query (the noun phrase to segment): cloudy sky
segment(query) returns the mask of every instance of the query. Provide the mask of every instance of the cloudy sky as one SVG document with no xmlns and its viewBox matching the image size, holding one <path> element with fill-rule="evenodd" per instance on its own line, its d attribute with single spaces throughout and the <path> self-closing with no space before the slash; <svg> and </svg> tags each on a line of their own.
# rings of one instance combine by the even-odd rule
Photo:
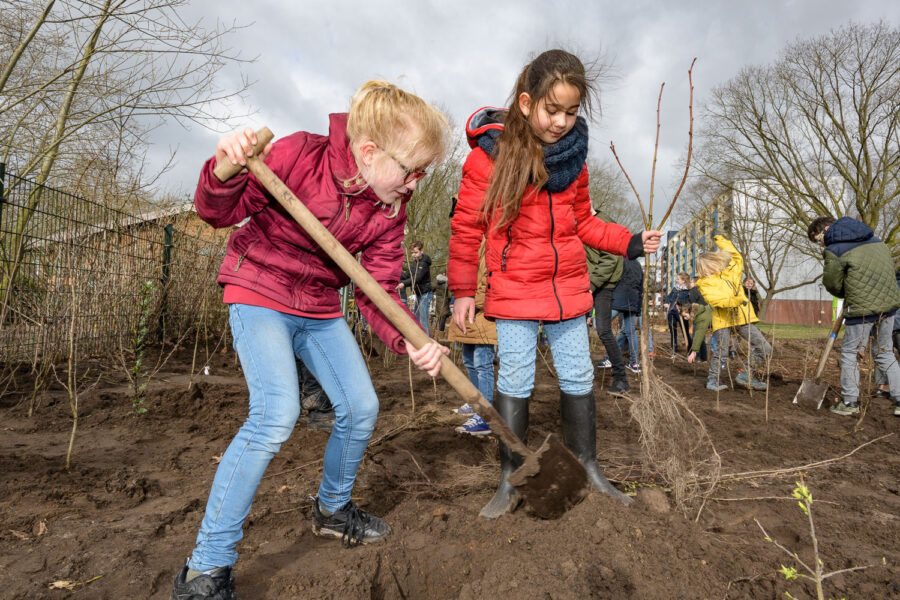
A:
<svg viewBox="0 0 900 600">
<path fill-rule="evenodd" d="M 604 84 L 601 94 L 602 111 L 591 125 L 591 154 L 600 159 L 612 159 L 608 143 L 612 141 L 643 198 L 648 197 L 659 85 L 665 81 L 656 198 L 670 198 L 681 176 L 676 163 L 686 147 L 688 126 L 688 91 L 687 70 L 693 57 L 698 59 L 694 69 L 695 117 L 711 89 L 733 77 L 745 65 L 771 63 L 791 41 L 816 36 L 852 21 L 866 23 L 881 20 L 900 25 L 900 2 L 893 0 L 700 1 L 494 0 L 489 2 L 466 0 L 219 0 L 215 2 L 193 1 L 188 17 L 214 26 L 213 6 L 220 21 L 249 25 L 232 37 L 232 46 L 257 61 L 227 71 L 219 84 L 235 87 L 242 75 L 254 81 L 243 110 L 254 111 L 246 123 L 256 129 L 267 124 L 278 137 L 299 130 L 326 133 L 328 113 L 347 110 L 352 94 L 362 82 L 375 78 L 387 79 L 441 106 L 460 129 L 471 112 L 485 105 L 506 105 L 517 73 L 534 54 L 553 47 L 564 47 L 585 58 L 601 58 L 612 65 L 613 79 Z M 165 190 L 185 195 L 193 191 L 201 163 L 213 153 L 219 134 L 196 126 L 188 131 L 174 123 L 155 130 L 150 162 L 158 164 L 173 149 L 179 158 L 163 179 Z"/>
</svg>

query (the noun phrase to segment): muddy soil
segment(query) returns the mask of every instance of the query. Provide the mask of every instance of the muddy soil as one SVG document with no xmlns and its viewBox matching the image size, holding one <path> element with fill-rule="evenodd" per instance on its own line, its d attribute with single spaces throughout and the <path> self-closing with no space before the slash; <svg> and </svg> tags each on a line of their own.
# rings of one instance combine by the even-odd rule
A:
<svg viewBox="0 0 900 600">
<path fill-rule="evenodd" d="M 825 598 L 879 599 L 900 597 L 900 440 L 888 400 L 872 398 L 863 421 L 790 402 L 815 357 L 804 342 L 777 347 L 769 394 L 732 389 L 717 395 L 704 389 L 706 368 L 657 356 L 655 370 L 681 393 L 705 424 L 722 459 L 723 480 L 701 510 L 681 511 L 660 480 L 641 466 L 640 430 L 629 416 L 629 400 L 610 398 L 597 371 L 598 456 L 611 479 L 637 499 L 630 508 L 595 492 L 557 521 L 541 521 L 523 509 L 490 523 L 477 518 L 479 509 L 490 497 L 497 479 L 496 439 L 460 436 L 452 428 L 463 420 L 450 411 L 460 403 L 449 385 L 408 368 L 407 359 L 370 358 L 371 371 L 381 402 L 380 417 L 354 491 L 356 501 L 391 524 L 394 534 L 383 544 L 350 549 L 311 534 L 309 496 L 316 492 L 327 434 L 299 425 L 270 466 L 247 520 L 236 569 L 237 591 L 242 599 L 342 598 L 407 599 L 484 598 L 738 599 L 815 598 L 814 586 L 807 581 L 786 581 L 777 569 L 800 564 L 764 539 L 757 520 L 773 538 L 813 565 L 808 520 L 789 496 L 801 473 L 815 498 L 814 517 L 819 549 L 827 571 L 873 566 L 827 579 Z M 61 389 L 45 395 L 30 418 L 27 395 L 7 390 L 0 403 L 0 599 L 169 598 L 173 576 L 192 549 L 216 463 L 247 413 L 246 387 L 231 351 L 213 357 L 208 376 L 198 376 L 189 390 L 191 354 L 173 357 L 149 386 L 144 415 L 135 416 L 128 390 L 113 373 L 81 395 L 72 469 L 63 464 L 72 424 L 68 400 Z M 548 365 L 539 359 L 528 444 L 535 448 L 547 433 L 559 430 L 558 391 Z M 830 363 L 829 380 L 837 381 L 836 363 Z"/>
</svg>

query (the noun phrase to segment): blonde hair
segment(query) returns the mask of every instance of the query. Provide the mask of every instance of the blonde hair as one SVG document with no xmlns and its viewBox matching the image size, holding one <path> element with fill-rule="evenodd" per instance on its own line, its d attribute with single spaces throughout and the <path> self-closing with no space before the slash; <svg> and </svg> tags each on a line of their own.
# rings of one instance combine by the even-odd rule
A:
<svg viewBox="0 0 900 600">
<path fill-rule="evenodd" d="M 697 272 L 700 277 L 706 277 L 717 274 L 724 270 L 732 260 L 732 252 L 722 249 L 715 251 L 702 254 L 697 258 Z"/>
<path fill-rule="evenodd" d="M 415 95 L 385 81 L 373 80 L 362 85 L 357 91 L 352 100 L 347 123 L 347 132 L 351 145 L 365 138 L 370 138 L 381 148 L 401 160 L 422 157 L 428 160 L 428 164 L 440 163 L 446 154 L 450 136 L 450 126 L 445 117 L 434 107 Z M 414 167 L 421 165 L 408 165 Z"/>
</svg>

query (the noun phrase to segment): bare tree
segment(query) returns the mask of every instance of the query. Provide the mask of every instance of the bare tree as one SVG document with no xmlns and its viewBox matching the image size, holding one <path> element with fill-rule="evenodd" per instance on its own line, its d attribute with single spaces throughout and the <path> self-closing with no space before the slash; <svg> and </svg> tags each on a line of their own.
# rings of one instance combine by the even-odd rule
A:
<svg viewBox="0 0 900 600">
<path fill-rule="evenodd" d="M 458 193 L 462 171 L 462 166 L 468 147 L 462 140 L 456 140 L 446 159 L 429 174 L 417 187 L 412 199 L 407 205 L 407 240 L 417 239 L 423 242 L 427 254 L 432 258 L 433 265 L 432 271 L 435 275 L 445 269 L 447 260 L 450 234 L 450 215 L 453 197 Z"/>
<path fill-rule="evenodd" d="M 589 192 L 594 208 L 604 216 L 617 223 L 635 231 L 641 228 L 641 215 L 639 207 L 630 199 L 626 181 L 618 167 L 608 160 L 602 161 L 588 157 L 587 165 L 589 176 Z"/>
<path fill-rule="evenodd" d="M 51 0 L 40 5 L 26 2 L 11 3 L 0 15 L 0 55 L 5 66 L 0 76 L 0 157 L 19 176 L 32 178 L 39 184 L 74 178 L 96 156 L 102 156 L 105 164 L 122 170 L 131 185 L 140 180 L 129 167 L 145 154 L 148 132 L 166 119 L 205 125 L 230 117 L 222 102 L 241 94 L 249 87 L 247 80 L 227 89 L 220 89 L 216 79 L 225 66 L 243 59 L 226 45 L 235 25 L 207 28 L 200 23 L 186 23 L 181 16 L 188 0 L 103 0 L 99 2 Z M 23 249 L 19 241 L 40 202 L 40 185 L 35 187 L 2 245 L 7 265 L 16 265 Z M 13 272 L 6 268 L 0 289 L 5 289 Z"/>
<path fill-rule="evenodd" d="M 900 184 L 900 30 L 883 22 L 869 25 L 850 24 L 822 36 L 790 44 L 773 65 L 744 68 L 737 76 L 714 90 L 705 110 L 701 149 L 697 157 L 700 171 L 724 187 L 734 190 L 739 182 L 752 182 L 753 201 L 767 203 L 784 212 L 787 225 L 795 235 L 791 240 L 792 252 L 816 253 L 805 241 L 805 227 L 816 215 L 855 216 L 872 227 L 888 245 L 897 249 L 900 242 Z"/>
</svg>

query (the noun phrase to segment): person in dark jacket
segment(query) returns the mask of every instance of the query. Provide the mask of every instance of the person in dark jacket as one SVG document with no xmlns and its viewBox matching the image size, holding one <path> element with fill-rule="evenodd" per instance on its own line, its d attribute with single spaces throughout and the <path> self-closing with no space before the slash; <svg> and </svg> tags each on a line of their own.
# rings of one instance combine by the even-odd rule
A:
<svg viewBox="0 0 900 600">
<path fill-rule="evenodd" d="M 667 310 L 667 318 L 670 334 L 670 339 L 673 355 L 677 353 L 679 332 L 686 336 L 686 345 L 689 349 L 692 341 L 688 328 L 689 324 L 685 320 L 679 307 L 685 305 L 689 304 L 688 295 L 689 295 L 690 277 L 685 271 L 677 275 L 675 281 L 673 289 L 666 297 L 664 306 Z"/>
<path fill-rule="evenodd" d="M 750 303 L 753 306 L 755 314 L 759 317 L 760 301 L 760 294 L 756 288 L 754 279 L 750 277 L 746 277 L 743 282 L 744 289 Z"/>
<path fill-rule="evenodd" d="M 638 260 L 624 260 L 622 276 L 614 289 L 612 305 L 612 320 L 621 315 L 621 324 L 620 331 L 617 341 L 624 354 L 624 349 L 627 344 L 630 359 L 625 368 L 635 373 L 640 373 L 638 330 L 638 320 L 641 316 L 643 288 L 643 270 Z"/>
<path fill-rule="evenodd" d="M 614 395 L 624 394 L 630 390 L 626 374 L 626 370 L 622 354 L 612 331 L 612 306 L 614 290 L 622 275 L 623 267 L 623 257 L 614 254 L 597 250 L 588 246 L 584 246 L 588 262 L 591 291 L 594 299 L 595 327 L 607 353 L 607 358 L 598 365 L 602 367 L 611 366 L 613 380 L 607 392 Z"/>
<path fill-rule="evenodd" d="M 224 287 L 224 301 L 229 304 L 230 326 L 249 390 L 249 415 L 219 462 L 192 556 L 174 579 L 172 598 L 202 600 L 235 598 L 232 568 L 238 556 L 235 548 L 266 467 L 289 436 L 301 412 L 296 358 L 300 358 L 319 382 L 335 407 L 335 423 L 324 452 L 321 483 L 312 502 L 312 528 L 315 535 L 341 539 L 344 545 L 378 542 L 391 532 L 385 521 L 357 507 L 351 498 L 357 471 L 375 426 L 379 402 L 363 356 L 341 311 L 339 290 L 350 280 L 246 169 L 224 182 L 215 175 L 216 164 L 245 165 L 257 141 L 252 128 L 219 139 L 215 155 L 204 164 L 194 198 L 198 216 L 215 227 L 228 227 L 249 219 L 231 233 L 218 280 Z M 396 288 L 403 258 L 402 242 L 406 220 L 406 205 L 427 167 L 440 161 L 446 152 L 449 133 L 445 117 L 421 99 L 386 82 L 372 80 L 361 87 L 352 100 L 349 114 L 331 114 L 328 136 L 298 132 L 266 146 L 258 155 L 352 255 L 360 254 L 360 263 L 399 304 Z M 407 353 L 416 366 L 434 376 L 440 371 L 440 358 L 450 350 L 432 341 L 416 350 L 358 288 L 354 300 L 376 335 L 395 353 Z"/>
<path fill-rule="evenodd" d="M 399 289 L 410 288 L 415 296 L 413 311 L 422 328 L 428 333 L 430 329 L 428 325 L 430 304 L 433 298 L 433 291 L 430 272 L 431 258 L 423 252 L 424 247 L 423 243 L 417 240 L 410 244 L 410 260 L 407 278 L 401 280 Z"/>
<path fill-rule="evenodd" d="M 873 327 L 877 329 L 877 346 L 876 363 L 887 378 L 890 395 L 894 403 L 894 414 L 900 417 L 900 369 L 892 347 L 892 337 L 895 313 L 900 306 L 900 297 L 893 262 L 888 248 L 865 223 L 848 217 L 836 219 L 827 215 L 812 220 L 807 233 L 810 240 L 825 247 L 824 260 L 823 284 L 833 296 L 845 299 L 845 331 L 841 346 L 841 376 L 842 400 L 831 406 L 831 411 L 840 415 L 859 415 L 858 397 L 859 389 L 858 352 L 864 345 Z"/>
</svg>

